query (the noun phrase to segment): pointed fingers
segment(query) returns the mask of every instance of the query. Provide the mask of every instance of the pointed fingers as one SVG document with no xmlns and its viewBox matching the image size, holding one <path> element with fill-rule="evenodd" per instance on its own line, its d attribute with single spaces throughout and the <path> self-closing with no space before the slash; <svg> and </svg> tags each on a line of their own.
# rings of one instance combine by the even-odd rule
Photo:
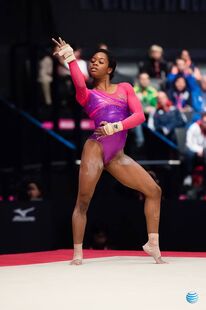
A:
<svg viewBox="0 0 206 310">
<path fill-rule="evenodd" d="M 58 41 L 53 38 L 52 37 L 52 41 L 58 45 L 60 48 L 61 46 L 61 45 Z"/>
<path fill-rule="evenodd" d="M 59 41 L 62 46 L 64 44 L 62 39 L 60 38 L 62 37 L 59 37 Z"/>
</svg>

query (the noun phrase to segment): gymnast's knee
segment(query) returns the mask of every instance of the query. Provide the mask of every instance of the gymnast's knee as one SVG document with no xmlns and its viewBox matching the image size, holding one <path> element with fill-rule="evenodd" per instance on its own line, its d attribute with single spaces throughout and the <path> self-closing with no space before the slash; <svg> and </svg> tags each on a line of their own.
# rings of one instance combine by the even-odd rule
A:
<svg viewBox="0 0 206 310">
<path fill-rule="evenodd" d="M 152 187 L 148 194 L 147 193 L 146 197 L 156 199 L 160 199 L 162 194 L 162 190 L 160 186 L 159 186 L 156 182 Z"/>
<path fill-rule="evenodd" d="M 76 213 L 80 213 L 81 215 L 85 215 L 87 213 L 89 205 L 91 198 L 92 197 L 88 194 L 80 194 L 78 197 L 76 205 L 74 210 L 74 214 Z"/>
</svg>

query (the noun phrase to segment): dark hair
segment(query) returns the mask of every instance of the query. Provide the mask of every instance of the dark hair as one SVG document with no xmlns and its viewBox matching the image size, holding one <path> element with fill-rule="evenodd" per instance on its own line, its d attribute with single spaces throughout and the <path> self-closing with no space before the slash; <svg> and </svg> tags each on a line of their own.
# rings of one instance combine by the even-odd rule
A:
<svg viewBox="0 0 206 310">
<path fill-rule="evenodd" d="M 175 61 L 177 62 L 179 60 L 184 60 L 182 61 L 186 62 L 183 58 L 179 57 L 177 57 Z"/>
<path fill-rule="evenodd" d="M 112 68 L 112 72 L 110 74 L 110 81 L 113 78 L 115 69 L 116 67 L 116 60 L 114 56 L 113 56 L 111 52 L 105 49 L 100 49 L 102 48 L 98 49 L 94 52 L 92 56 L 93 56 L 97 53 L 100 53 L 101 52 L 106 54 L 108 59 L 109 65 L 109 66 L 107 67 Z"/>
<path fill-rule="evenodd" d="M 187 81 L 183 75 L 177 75 L 177 76 L 174 80 L 173 82 L 174 84 L 178 81 L 176 80 L 183 79 L 184 80 L 187 86 L 188 86 Z"/>
<path fill-rule="evenodd" d="M 141 72 L 140 71 L 137 75 L 138 80 L 139 79 L 141 75 L 146 74 L 148 76 L 149 80 L 150 78 L 149 74 L 145 71 Z"/>
</svg>

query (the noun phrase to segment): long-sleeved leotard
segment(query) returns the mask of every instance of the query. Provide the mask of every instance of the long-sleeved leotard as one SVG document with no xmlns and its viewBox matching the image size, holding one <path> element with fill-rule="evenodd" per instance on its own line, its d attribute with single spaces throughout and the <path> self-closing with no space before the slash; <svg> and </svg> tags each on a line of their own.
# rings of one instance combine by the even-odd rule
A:
<svg viewBox="0 0 206 310">
<path fill-rule="evenodd" d="M 131 85 L 127 83 L 118 83 L 115 93 L 109 94 L 104 91 L 95 89 L 91 90 L 87 89 L 84 78 L 80 70 L 76 61 L 69 62 L 69 66 L 71 75 L 76 91 L 76 100 L 82 105 L 89 116 L 95 122 L 95 128 L 99 127 L 102 121 L 106 121 L 111 123 L 121 121 L 123 126 L 123 131 L 118 132 L 110 136 L 105 136 L 98 138 L 94 132 L 90 139 L 96 140 L 100 143 L 102 147 L 104 163 L 107 164 L 117 153 L 119 151 L 123 149 L 126 141 L 127 134 L 127 130 L 136 126 L 144 122 L 145 118 L 141 104 L 135 94 Z"/>
</svg>

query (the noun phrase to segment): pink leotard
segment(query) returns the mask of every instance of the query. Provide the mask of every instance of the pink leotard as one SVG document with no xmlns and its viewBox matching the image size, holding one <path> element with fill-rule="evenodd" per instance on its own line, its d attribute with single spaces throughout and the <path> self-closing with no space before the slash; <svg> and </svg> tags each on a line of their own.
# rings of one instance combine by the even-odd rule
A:
<svg viewBox="0 0 206 310">
<path fill-rule="evenodd" d="M 115 92 L 111 94 L 101 90 L 92 89 L 92 91 L 86 87 L 85 80 L 80 70 L 76 61 L 69 62 L 69 66 L 71 75 L 76 91 L 76 100 L 82 105 L 89 116 L 95 123 L 95 128 L 99 127 L 102 121 L 113 122 L 121 121 L 123 126 L 123 131 L 118 132 L 111 136 L 105 136 L 98 139 L 102 146 L 104 163 L 107 164 L 117 153 L 119 151 L 124 148 L 128 129 L 133 128 L 144 122 L 145 118 L 141 104 L 132 87 L 129 83 L 120 83 L 118 84 Z M 95 133 L 89 139 L 97 140 Z"/>
</svg>

